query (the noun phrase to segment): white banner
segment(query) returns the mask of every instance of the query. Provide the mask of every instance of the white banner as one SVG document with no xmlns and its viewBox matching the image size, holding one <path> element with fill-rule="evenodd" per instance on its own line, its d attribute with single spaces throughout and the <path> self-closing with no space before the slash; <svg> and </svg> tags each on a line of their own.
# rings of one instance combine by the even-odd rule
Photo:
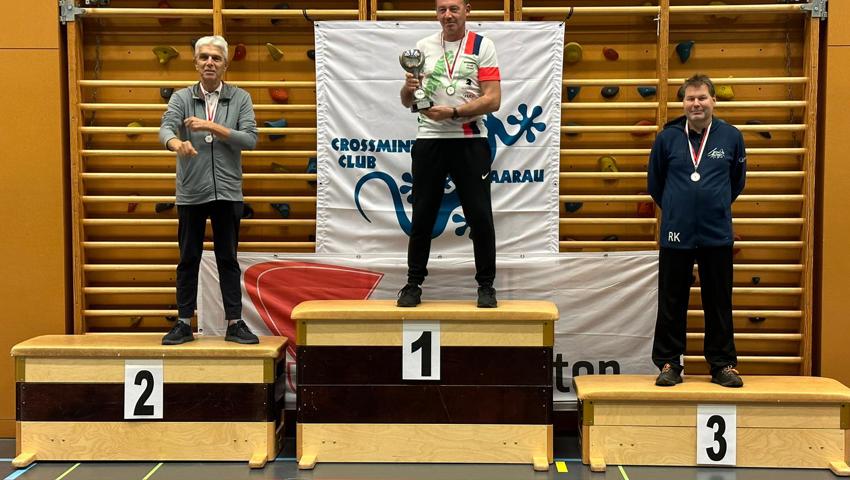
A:
<svg viewBox="0 0 850 480">
<path fill-rule="evenodd" d="M 410 149 L 416 137 L 417 116 L 400 104 L 399 93 L 405 74 L 398 61 L 400 52 L 413 48 L 418 40 L 440 30 L 437 22 L 373 22 L 329 21 L 315 24 L 318 164 L 316 251 L 322 254 L 377 252 L 406 253 L 410 229 L 411 207 Z M 491 180 L 498 253 L 558 253 L 558 196 L 563 35 L 562 22 L 467 22 L 467 27 L 494 40 L 501 71 L 501 110 L 487 116 L 485 123 L 492 154 Z M 437 221 L 432 252 L 438 254 L 472 252 L 472 245 L 456 192 L 449 182 Z"/>
<path fill-rule="evenodd" d="M 650 359 L 657 303 L 657 251 L 644 252 L 590 253 L 570 253 L 531 255 L 499 255 L 495 288 L 499 299 L 547 300 L 557 303 L 561 319 L 555 324 L 554 379 L 556 409 L 572 408 L 576 400 L 571 381 L 575 374 L 656 373 Z M 239 262 L 243 272 L 243 319 L 257 335 L 286 335 L 291 341 L 286 380 L 289 392 L 295 391 L 294 351 L 295 328 L 290 312 L 301 301 L 316 299 L 393 299 L 406 280 L 406 260 L 402 257 L 248 253 L 239 252 Z M 473 280 L 474 260 L 470 257 L 431 258 L 428 281 L 423 285 L 423 300 L 475 299 L 477 286 Z M 226 328 L 214 255 L 205 250 L 201 265 L 198 312 L 200 334 L 224 335 Z"/>
</svg>

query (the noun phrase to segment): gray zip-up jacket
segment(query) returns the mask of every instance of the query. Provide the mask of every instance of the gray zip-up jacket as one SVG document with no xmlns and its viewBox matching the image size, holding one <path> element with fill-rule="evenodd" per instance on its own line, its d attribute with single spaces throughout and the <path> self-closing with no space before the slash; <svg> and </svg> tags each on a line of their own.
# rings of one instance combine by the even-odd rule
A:
<svg viewBox="0 0 850 480">
<path fill-rule="evenodd" d="M 159 135 L 160 142 L 164 145 L 172 138 L 190 141 L 199 154 L 189 157 L 177 156 L 176 179 L 176 204 L 181 205 L 197 205 L 217 200 L 242 201 L 242 179 L 241 150 L 254 148 L 257 140 L 257 129 L 251 97 L 245 90 L 223 83 L 214 122 L 231 129 L 229 139 L 214 137 L 212 143 L 205 142 L 208 131 L 189 131 L 182 122 L 191 116 L 206 118 L 205 102 L 199 83 L 175 92 L 171 97 L 166 111 L 162 117 Z"/>
</svg>

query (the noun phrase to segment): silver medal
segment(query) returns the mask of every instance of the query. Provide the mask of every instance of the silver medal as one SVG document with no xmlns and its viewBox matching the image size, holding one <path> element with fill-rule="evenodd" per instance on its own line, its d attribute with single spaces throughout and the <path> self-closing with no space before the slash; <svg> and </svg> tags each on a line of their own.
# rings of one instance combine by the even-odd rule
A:
<svg viewBox="0 0 850 480">
<path fill-rule="evenodd" d="M 204 141 L 207 143 L 212 143 L 213 141 L 213 135 L 211 134 L 209 134 L 204 137 Z"/>
<path fill-rule="evenodd" d="M 454 86 L 452 85 L 450 85 L 446 87 L 446 93 L 450 96 L 454 95 L 456 90 Z"/>
<path fill-rule="evenodd" d="M 698 182 L 699 181 L 701 177 L 699 173 L 695 171 L 690 175 L 690 179 L 694 182 Z"/>
</svg>

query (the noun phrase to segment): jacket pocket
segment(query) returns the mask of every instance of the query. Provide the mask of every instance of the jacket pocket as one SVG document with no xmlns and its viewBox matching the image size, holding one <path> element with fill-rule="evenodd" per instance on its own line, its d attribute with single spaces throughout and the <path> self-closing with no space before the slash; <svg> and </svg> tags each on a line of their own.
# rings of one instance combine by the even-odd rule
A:
<svg viewBox="0 0 850 480">
<path fill-rule="evenodd" d="M 201 154 L 196 156 L 184 158 L 178 158 L 178 185 L 182 194 L 195 194 L 208 191 L 210 188 L 211 178 L 209 174 L 209 167 L 205 163 Z"/>
</svg>

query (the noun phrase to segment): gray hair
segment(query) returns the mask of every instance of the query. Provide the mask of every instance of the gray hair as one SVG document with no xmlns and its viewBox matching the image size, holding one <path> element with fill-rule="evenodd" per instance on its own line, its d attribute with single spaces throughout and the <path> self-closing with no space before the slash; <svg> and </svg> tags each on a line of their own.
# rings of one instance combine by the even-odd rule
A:
<svg viewBox="0 0 850 480">
<path fill-rule="evenodd" d="M 223 56 L 226 61 L 229 57 L 228 56 L 228 43 L 223 37 L 218 35 L 212 36 L 207 36 L 199 38 L 195 43 L 194 50 L 194 55 L 197 56 L 199 51 L 200 47 L 207 45 L 211 45 L 219 48 L 223 52 Z"/>
</svg>

